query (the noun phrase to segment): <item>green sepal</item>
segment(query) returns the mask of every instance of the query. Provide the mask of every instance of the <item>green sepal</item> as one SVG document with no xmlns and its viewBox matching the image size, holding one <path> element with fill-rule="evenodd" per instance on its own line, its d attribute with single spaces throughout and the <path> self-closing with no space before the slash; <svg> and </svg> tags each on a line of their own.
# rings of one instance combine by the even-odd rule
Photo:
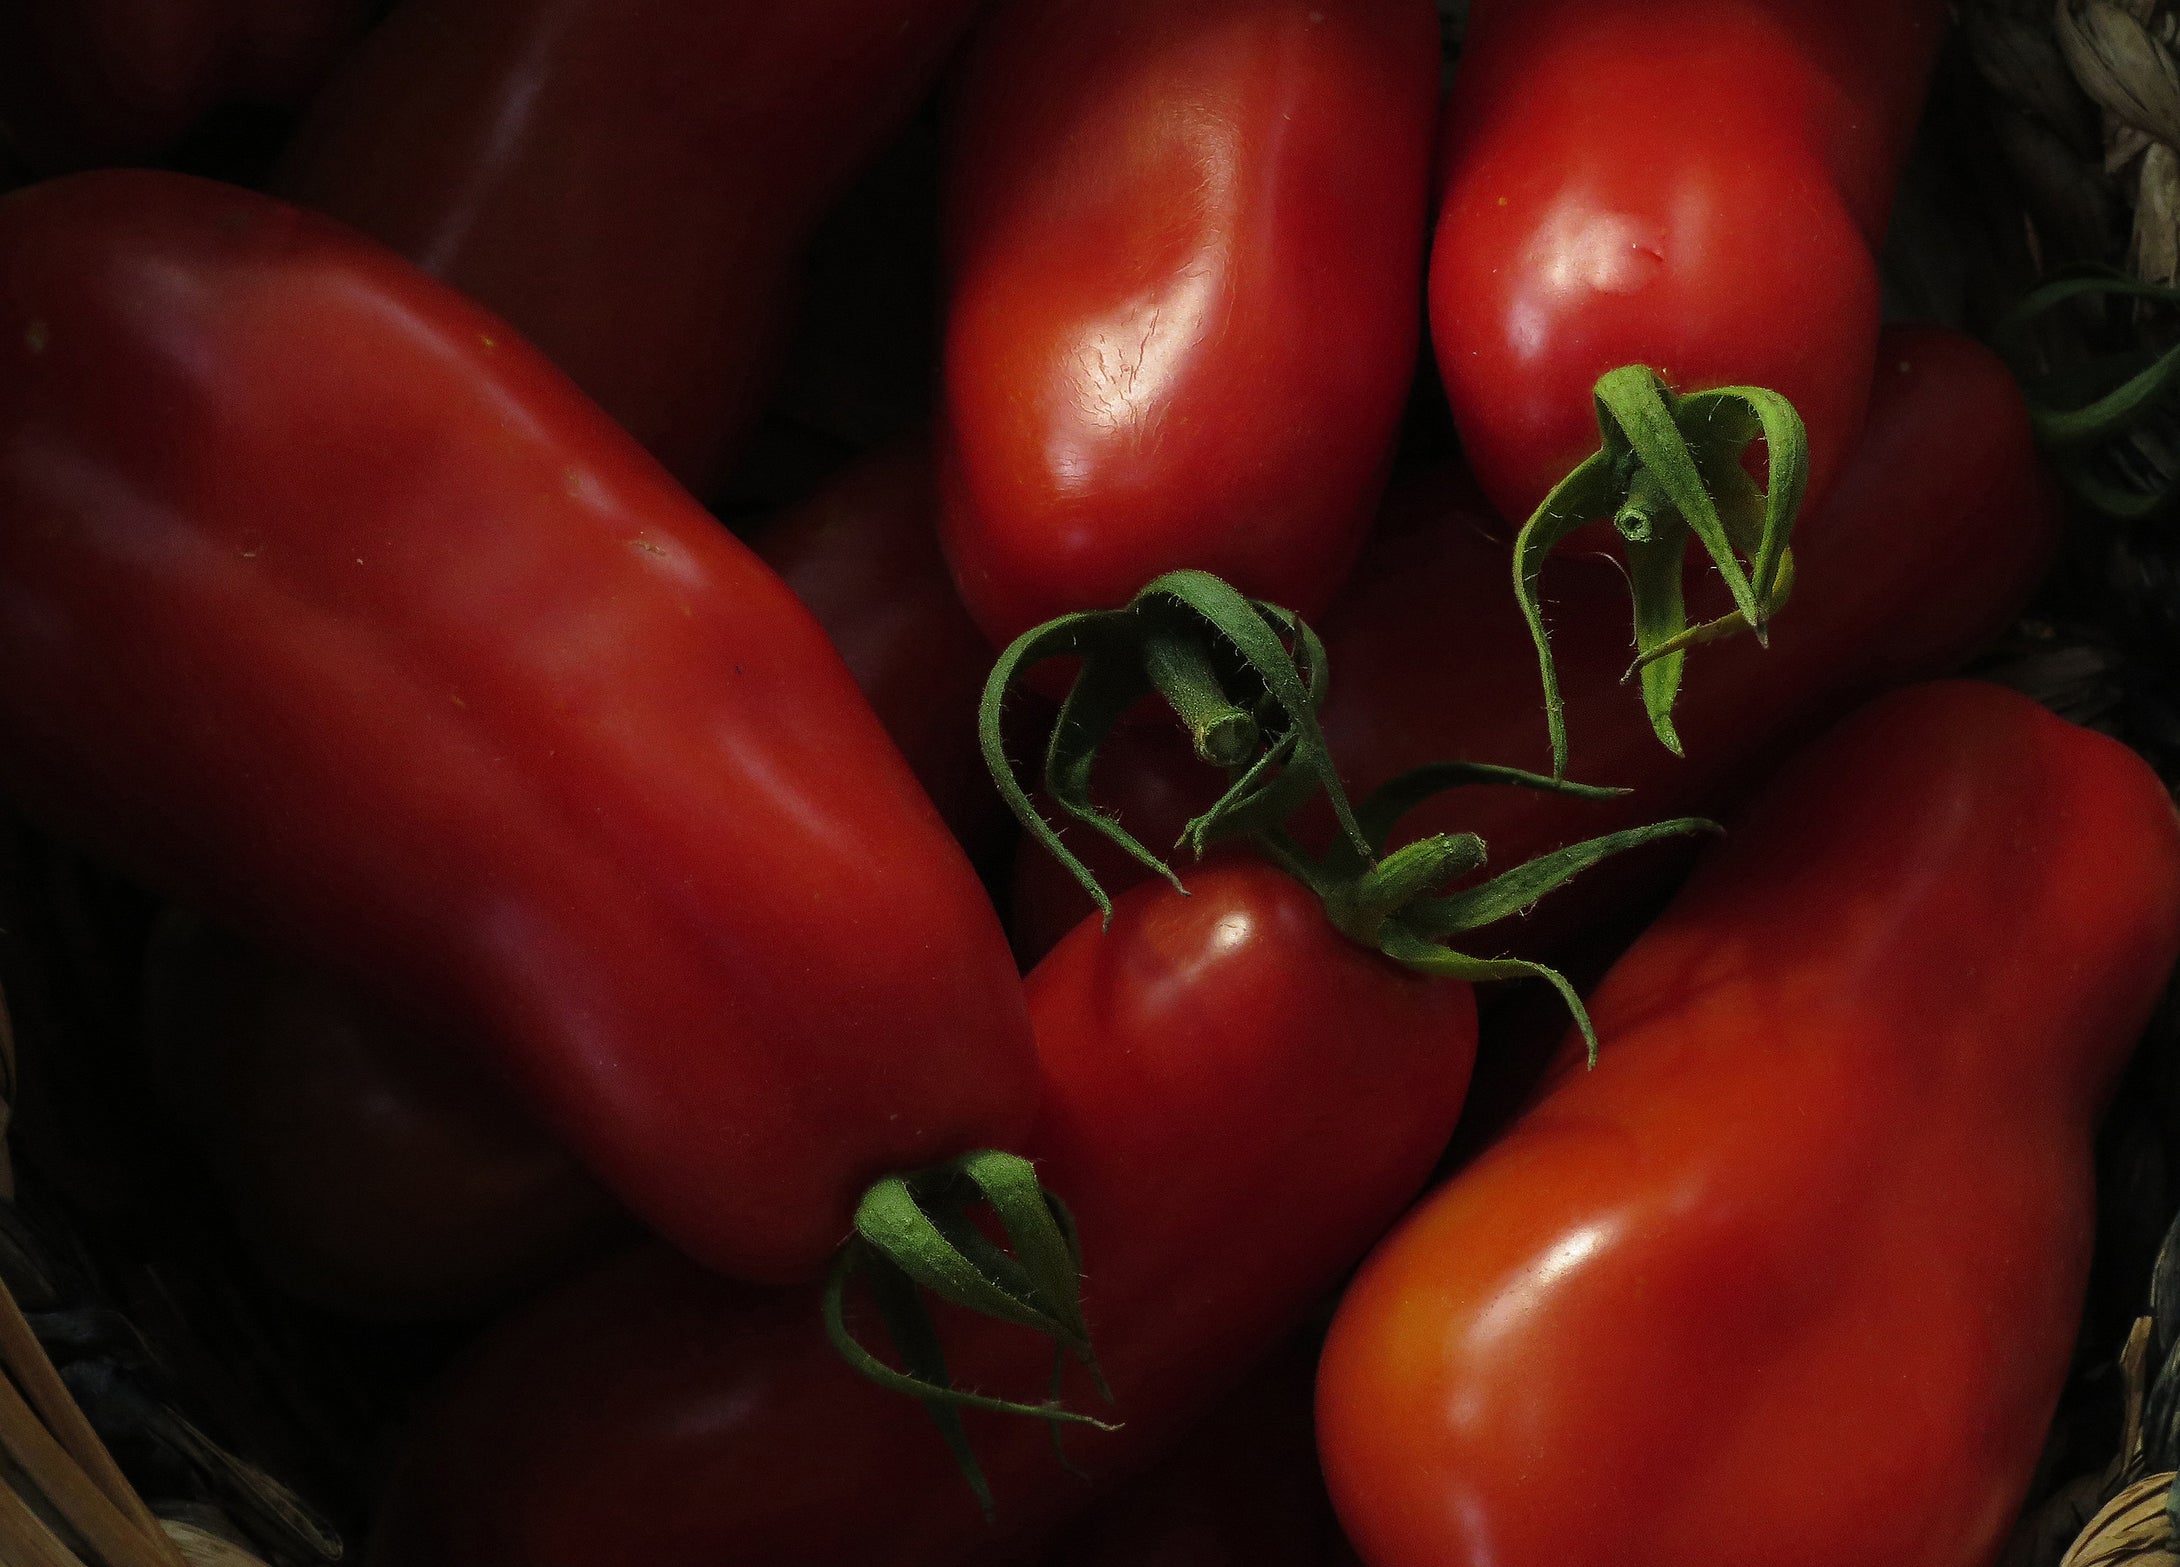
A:
<svg viewBox="0 0 2180 1567">
<path fill-rule="evenodd" d="M 1723 831 L 1714 821 L 1683 817 L 1585 840 L 1542 855 L 1498 875 L 1475 887 L 1419 902 L 1409 910 L 1406 923 L 1428 937 L 1448 937 L 1477 929 L 1522 911 L 1575 876 L 1610 857 L 1660 839 Z"/>
<path fill-rule="evenodd" d="M 1722 830 L 1707 819 L 1683 818 L 1601 835 L 1537 857 L 1474 886 L 1442 890 L 1485 865 L 1486 847 L 1474 834 L 1441 834 L 1414 841 L 1373 864 L 1360 864 L 1339 845 L 1319 859 L 1308 859 L 1285 833 L 1266 835 L 1259 845 L 1279 864 L 1319 894 L 1329 919 L 1350 938 L 1414 969 L 1470 982 L 1527 977 L 1542 978 L 1558 991 L 1586 1040 L 1594 1064 L 1598 1038 L 1579 998 L 1565 978 L 1549 966 L 1525 959 L 1479 957 L 1450 947 L 1449 940 L 1520 912 L 1603 859 L 1661 839 Z M 1446 789 L 1483 784 L 1512 785 L 1596 800 L 1616 798 L 1627 791 L 1580 784 L 1508 767 L 1448 762 L 1417 769 L 1395 778 L 1362 803 L 1357 813 L 1380 852 L 1398 821 L 1423 801 Z"/>
<path fill-rule="evenodd" d="M 1000 794 L 1034 840 L 1059 860 L 1109 919 L 1110 897 L 1037 809 L 1006 756 L 1000 723 L 1004 700 L 1030 666 L 1052 658 L 1077 658 L 1083 666 L 1062 704 L 1042 761 L 1044 790 L 1064 816 L 1093 830 L 1178 888 L 1173 868 L 1089 799 L 1090 774 L 1097 750 L 1130 707 L 1156 691 L 1187 724 L 1200 757 L 1228 772 L 1228 786 L 1213 808 L 1189 823 L 1179 846 L 1198 854 L 1213 840 L 1250 833 L 1283 820 L 1314 792 L 1327 795 L 1344 834 L 1360 845 L 1360 834 L 1315 716 L 1324 680 L 1325 652 L 1315 633 L 1287 610 L 1245 597 L 1209 572 L 1179 571 L 1156 578 L 1122 609 L 1063 616 L 1023 634 L 1000 655 L 986 682 L 979 715 L 979 743 Z"/>
<path fill-rule="evenodd" d="M 1031 1329 L 1053 1339 L 1058 1356 L 1083 1363 L 1104 1398 L 1112 1396 L 1095 1358 L 1080 1297 L 1081 1257 L 1075 1228 L 1062 1203 L 1038 1183 L 1029 1160 L 985 1149 L 907 1177 L 891 1176 L 872 1184 L 855 1211 L 855 1232 L 839 1252 L 826 1284 L 822 1310 L 829 1339 L 852 1368 L 882 1387 L 920 1400 L 937 1424 L 988 1517 L 992 1499 L 959 1419 L 959 1409 L 970 1408 L 1107 1430 L 1118 1427 L 1061 1404 L 1057 1388 L 1041 1403 L 1005 1398 L 955 1387 L 921 1290 L 968 1309 Z M 901 1365 L 890 1365 L 857 1340 L 846 1320 L 845 1297 L 851 1280 L 863 1276 Z M 965 1209 L 980 1198 L 990 1206 L 1012 1250 L 1011 1256 L 981 1231 Z"/>
<path fill-rule="evenodd" d="M 1671 720 L 1687 646 L 1743 628 L 1763 639 L 1790 577 L 1789 536 L 1807 486 L 1807 431 L 1790 401 L 1764 388 L 1734 387 L 1678 396 L 1649 368 L 1635 364 L 1606 373 L 1594 388 L 1601 448 L 1557 485 L 1517 534 L 1513 555 L 1514 587 L 1538 654 L 1555 776 L 1568 765 L 1564 706 L 1543 614 L 1539 580 L 1545 560 L 1571 533 L 1608 516 L 1626 540 L 1642 695 L 1655 732 L 1677 755 L 1679 748 Z M 1735 612 L 1690 637 L 1682 591 L 1683 564 L 1691 537 L 1703 545 L 1731 596 Z M 1740 465 L 1747 446 L 1760 436 L 1766 443 L 1769 482 L 1759 489 Z"/>
</svg>

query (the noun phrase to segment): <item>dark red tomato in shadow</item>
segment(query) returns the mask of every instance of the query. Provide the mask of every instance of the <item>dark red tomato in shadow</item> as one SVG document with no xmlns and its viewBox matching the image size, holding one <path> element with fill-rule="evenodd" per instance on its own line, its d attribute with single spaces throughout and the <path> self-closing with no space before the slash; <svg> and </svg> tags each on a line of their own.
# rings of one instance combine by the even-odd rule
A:
<svg viewBox="0 0 2180 1567">
<path fill-rule="evenodd" d="M 735 450 L 757 408 L 792 326 L 802 252 L 826 210 L 909 117 L 974 8 L 974 0 L 804 0 L 770 5 L 720 0 L 405 0 L 312 107 L 277 185 L 283 195 L 360 227 L 493 311 L 535 344 L 687 486 L 703 494 Z"/>
<path fill-rule="evenodd" d="M 288 1292 L 345 1315 L 401 1320 L 457 1316 L 505 1303 L 629 1227 L 626 1217 L 582 1167 L 464 1052 L 425 1039 L 320 970 L 283 960 L 177 910 L 165 919 L 148 953 L 145 1039 L 163 1095 L 211 1171 L 245 1244 L 266 1275 Z"/>
</svg>

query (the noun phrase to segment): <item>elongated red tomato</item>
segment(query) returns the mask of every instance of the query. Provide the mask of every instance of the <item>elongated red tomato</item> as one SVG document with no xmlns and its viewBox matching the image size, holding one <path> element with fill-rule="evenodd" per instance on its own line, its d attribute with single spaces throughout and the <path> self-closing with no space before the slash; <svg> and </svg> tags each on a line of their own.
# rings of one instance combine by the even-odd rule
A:
<svg viewBox="0 0 2180 1567">
<path fill-rule="evenodd" d="M 512 1104 L 467 1052 L 422 1038 L 329 974 L 278 958 L 192 918 L 172 917 L 151 950 L 146 1019 L 170 1099 L 193 1130 L 252 1257 L 284 1288 L 345 1315 L 403 1318 L 453 1316 L 513 1297 L 611 1234 L 617 1211 L 570 1153 Z M 975 708 L 989 654 L 955 595 L 936 543 L 929 458 L 921 443 L 877 452 L 764 534 L 759 552 L 818 619 L 959 839 L 982 846 L 1002 809 L 976 751 Z"/>
<path fill-rule="evenodd" d="M 951 285 L 945 347 L 944 540 L 967 606 L 996 644 L 1062 612 L 1119 606 L 1160 572 L 1195 566 L 1307 615 L 1324 605 L 1352 560 L 1383 481 L 1414 363 L 1429 147 L 1440 57 L 1432 9 L 1421 0 L 1011 0 L 991 13 L 964 71 L 954 122 L 946 228 Z"/>
<path fill-rule="evenodd" d="M 505 325 L 360 236 L 260 196 L 184 177 L 116 172 L 57 181 L 0 200 L 0 784 L 45 822 L 176 899 L 355 979 L 392 1012 L 441 1040 L 474 1042 L 633 1211 L 705 1264 L 767 1280 L 809 1275 L 843 1239 L 858 1195 L 875 1177 L 1017 1139 L 1033 1113 L 1037 1074 L 1019 982 L 985 892 L 814 620 L 782 583 Z"/>
<path fill-rule="evenodd" d="M 576 1159 L 525 1114 L 471 1052 L 438 1044 L 407 1029 L 323 971 L 294 965 L 176 910 L 162 924 L 150 949 L 144 1025 L 162 1095 L 208 1165 L 244 1244 L 267 1276 L 288 1292 L 344 1315 L 401 1320 L 464 1315 L 503 1303 L 602 1246 L 627 1221 Z"/>
<path fill-rule="evenodd" d="M 968 0 L 406 0 L 314 106 L 279 181 L 282 194 L 359 226 L 504 317 L 688 485 L 702 492 L 734 450 L 755 409 L 793 317 L 800 253 L 825 210 L 910 113 L 975 6 Z"/>
<path fill-rule="evenodd" d="M 1430 285 L 1431 336 L 1465 451 L 1492 502 L 1511 520 L 1528 517 L 1555 483 L 1599 446 L 1591 387 L 1609 369 L 1643 363 L 1681 391 L 1756 384 L 1788 396 L 1807 423 L 1814 500 L 1853 450 L 1875 361 L 1879 295 L 1873 254 L 1946 15 L 1942 0 L 1476 0 L 1447 114 Z"/>
<path fill-rule="evenodd" d="M 1590 1003 L 1604 1043 L 1594 1072 L 1574 1061 L 1553 1090 L 1478 1160 L 1420 1206 L 1376 1252 L 1345 1296 L 1319 1370 L 1319 1447 L 1344 1525 L 1371 1566 L 1752 1563 L 1789 1567 L 1978 1567 L 1992 1560 L 2027 1488 L 2070 1357 L 2091 1245 L 2093 1123 L 2180 948 L 2180 824 L 2160 782 L 2133 753 L 1998 687 L 1949 682 L 1901 691 L 1863 710 L 1797 758 L 1612 972 Z"/>
<path fill-rule="evenodd" d="M 1743 638 L 1693 652 L 1677 717 L 1687 759 L 1665 753 L 1619 681 L 1629 659 L 1624 580 L 1613 560 L 1575 554 L 1553 568 L 1546 607 L 1558 643 L 1575 778 L 1632 789 L 1621 802 L 1592 802 L 1510 788 L 1465 790 L 1458 817 L 1429 804 L 1402 825 L 1403 839 L 1457 826 L 1481 833 L 1505 864 L 1651 816 L 1721 810 L 1756 783 L 1787 745 L 1880 688 L 1946 672 L 2001 631 L 2042 577 L 2058 535 L 2062 504 L 2038 457 L 2018 388 L 2000 360 L 1967 336 L 1935 327 L 1888 327 L 1881 340 L 1881 366 L 1860 448 L 1830 499 L 1797 529 L 1798 582 L 1764 649 Z M 1458 468 L 1427 474 L 1394 497 L 1345 595 L 1321 622 L 1332 678 L 1322 722 L 1343 774 L 1360 796 L 1404 770 L 1449 756 L 1542 769 L 1549 760 L 1527 635 L 1508 587 L 1508 551 Z M 1202 769 L 1156 733 L 1101 766 L 1122 819 L 1145 823 L 1146 842 L 1171 842 L 1189 813 L 1209 803 L 1189 788 Z M 1610 861 L 1586 876 L 1580 898 L 1549 900 L 1504 939 L 1537 953 L 1644 881 L 1672 847 Z M 1035 953 L 1089 907 L 1071 880 L 1035 856 L 1017 862 L 1016 941 Z M 1112 855 L 1094 864 L 1116 886 L 1141 873 Z"/>
<path fill-rule="evenodd" d="M 15 149 L 43 172 L 139 158 L 162 149 L 218 104 L 229 100 L 280 106 L 297 104 L 322 80 L 364 19 L 365 0 L 11 0 L 0 8 L 0 121 Z"/>
<path fill-rule="evenodd" d="M 1067 1455 L 1094 1483 L 1065 1472 L 1038 1422 L 966 1416 L 998 1501 L 997 1531 L 986 1525 L 922 1412 L 863 1383 L 831 1353 L 803 1297 L 758 1304 L 657 1249 L 636 1252 L 549 1296 L 493 1333 L 429 1418 L 380 1521 L 375 1561 L 387 1567 L 639 1567 L 708 1561 L 934 1564 L 1025 1545 L 1112 1478 L 1142 1464 L 1271 1347 L 1424 1181 L 1458 1113 L 1474 1047 L 1470 988 L 1407 972 L 1337 933 L 1307 890 L 1253 858 L 1232 858 L 1195 870 L 1184 898 L 1159 882 L 1120 899 L 1109 931 L 1087 921 L 1027 981 L 1045 1089 L 1028 1151 L 1079 1222 L 1086 1268 L 1084 1300 L 1122 1429 L 1068 1432 Z M 1037 1390 L 1050 1373 L 1050 1347 L 986 1320 L 947 1324 L 949 1361 L 964 1387 Z"/>
</svg>

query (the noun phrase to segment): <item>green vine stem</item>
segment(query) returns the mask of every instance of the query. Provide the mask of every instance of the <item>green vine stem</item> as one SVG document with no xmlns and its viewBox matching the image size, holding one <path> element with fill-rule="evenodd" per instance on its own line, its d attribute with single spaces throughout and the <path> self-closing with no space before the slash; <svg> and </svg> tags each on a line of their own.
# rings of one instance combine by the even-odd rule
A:
<svg viewBox="0 0 2180 1567">
<path fill-rule="evenodd" d="M 1609 371 L 1594 387 L 1601 448 L 1557 485 L 1517 534 L 1513 558 L 1514 587 L 1538 653 L 1555 776 L 1563 777 L 1568 763 L 1564 708 L 1540 599 L 1539 578 L 1546 558 L 1576 529 L 1608 516 L 1625 543 L 1634 608 L 1636 656 L 1629 673 L 1640 678 L 1642 696 L 1657 738 L 1677 755 L 1681 748 L 1671 720 L 1687 648 L 1748 629 L 1763 641 L 1770 621 L 1792 587 L 1792 559 L 1788 539 L 1808 481 L 1807 436 L 1801 417 L 1786 398 L 1760 387 L 1733 387 L 1679 396 L 1645 365 Z M 1735 609 L 1720 618 L 1690 626 L 1681 583 L 1690 539 L 1701 542 L 1727 587 Z M 1744 452 L 1760 436 L 1765 443 L 1769 479 L 1760 488 L 1743 467 Z"/>
<path fill-rule="evenodd" d="M 2142 521 L 2168 510 L 2180 495 L 2180 476 L 2165 474 L 2154 464 L 2124 462 L 2126 445 L 2156 417 L 2174 413 L 2174 392 L 2180 385 L 2180 344 L 2157 354 L 2145 349 L 2089 361 L 2067 372 L 2042 371 L 2033 341 L 2036 328 L 2056 313 L 2088 300 L 2132 300 L 2169 308 L 2180 304 L 2180 290 L 2148 283 L 2107 268 L 2089 268 L 2058 277 L 2030 292 L 1995 326 L 1992 337 L 2022 380 L 2033 432 L 2065 487 L 2092 511 L 2119 522 Z"/>
<path fill-rule="evenodd" d="M 1082 666 L 1060 709 L 1043 757 L 1043 790 L 1065 816 L 1107 837 L 1130 856 L 1178 887 L 1172 868 L 1090 800 L 1089 780 L 1096 751 L 1129 708 L 1155 692 L 1187 725 L 1199 757 L 1228 771 L 1229 787 L 1210 810 L 1190 823 L 1179 846 L 1200 854 L 1208 842 L 1282 821 L 1313 793 L 1325 793 L 1348 839 L 1359 845 L 1362 839 L 1317 721 L 1325 664 L 1321 641 L 1298 618 L 1274 605 L 1246 598 L 1209 572 L 1179 571 L 1154 579 L 1123 609 L 1065 615 L 1025 633 L 998 658 L 985 687 L 978 725 L 984 755 L 998 789 L 1030 835 L 1064 864 L 1108 918 L 1111 899 L 1037 809 L 1004 751 L 1001 716 L 1005 699 L 1031 666 L 1051 658 L 1077 658 Z"/>
<path fill-rule="evenodd" d="M 986 1149 L 915 1174 L 882 1178 L 866 1192 L 855 1214 L 854 1233 L 835 1259 L 823 1295 L 823 1316 L 829 1339 L 852 1368 L 882 1387 L 922 1401 L 989 1519 L 994 1496 L 967 1439 L 959 1411 L 974 1408 L 1044 1420 L 1058 1433 L 1063 1425 L 1115 1426 L 1063 1406 L 1056 1395 L 1035 1404 L 956 1388 L 922 1292 L 1044 1335 L 1056 1344 L 1058 1365 L 1072 1357 L 1087 1368 L 1103 1397 L 1112 1398 L 1095 1357 L 1081 1303 L 1082 1258 L 1074 1227 L 1059 1199 L 1041 1186 L 1028 1159 Z M 847 1290 L 855 1277 L 862 1276 L 901 1365 L 890 1365 L 858 1340 L 846 1319 Z M 1000 1247 L 980 1229 L 968 1210 L 978 1202 L 989 1208 L 1012 1250 Z"/>
</svg>

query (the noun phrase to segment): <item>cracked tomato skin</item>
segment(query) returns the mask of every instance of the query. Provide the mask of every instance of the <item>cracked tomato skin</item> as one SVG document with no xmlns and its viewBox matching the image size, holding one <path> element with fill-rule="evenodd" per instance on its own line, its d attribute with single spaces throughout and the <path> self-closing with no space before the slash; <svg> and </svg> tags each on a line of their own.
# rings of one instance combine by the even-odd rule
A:
<svg viewBox="0 0 2180 1567">
<path fill-rule="evenodd" d="M 1518 523 L 1599 443 L 1591 389 L 1604 372 L 1636 362 L 1654 367 L 1678 391 L 1757 384 L 1789 397 L 1808 426 L 1812 500 L 1820 499 L 1858 436 L 1880 327 L 1876 245 L 1946 17 L 1939 0 L 1479 0 L 1472 8 L 1446 117 L 1429 289 L 1432 342 L 1467 457 L 1497 510 Z"/>
<path fill-rule="evenodd" d="M 996 646 L 1058 613 L 1119 606 L 1158 573 L 1193 566 L 1306 614 L 1324 605 L 1349 565 L 1383 483 L 1415 362 L 1429 155 L 1440 65 L 1434 10 L 1423 0 L 1012 0 L 988 17 L 961 79 L 946 207 L 950 297 L 944 352 L 943 537 L 966 604 Z"/>
<path fill-rule="evenodd" d="M 1983 1567 L 1999 1548 L 2027 1489 L 2070 1360 L 2092 1242 L 2093 1125 L 2180 948 L 2180 828 L 2164 787 L 2137 755 L 2001 687 L 1949 681 L 1905 689 L 1862 709 L 1790 763 L 1604 981 L 1589 1005 L 1603 1043 L 1594 1071 L 1569 1051 L 1542 1099 L 1470 1165 L 1412 1211 L 1363 1267 L 1341 1303 L 1318 1374 L 1319 1449 L 1342 1522 L 1370 1567 L 1549 1567 L 1603 1559 L 1629 1567 Z"/>
<path fill-rule="evenodd" d="M 177 902 L 356 981 L 376 1003 L 432 1038 L 471 1043 L 639 1218 L 710 1267 L 767 1282 L 814 1276 L 845 1236 L 858 1196 L 877 1177 L 1019 1140 L 1035 1111 L 1036 1062 L 1018 975 L 985 890 L 811 614 L 784 583 L 537 353 L 493 317 L 361 235 L 258 194 L 176 174 L 79 175 L 0 197 L 0 787 L 36 819 Z"/>
</svg>

